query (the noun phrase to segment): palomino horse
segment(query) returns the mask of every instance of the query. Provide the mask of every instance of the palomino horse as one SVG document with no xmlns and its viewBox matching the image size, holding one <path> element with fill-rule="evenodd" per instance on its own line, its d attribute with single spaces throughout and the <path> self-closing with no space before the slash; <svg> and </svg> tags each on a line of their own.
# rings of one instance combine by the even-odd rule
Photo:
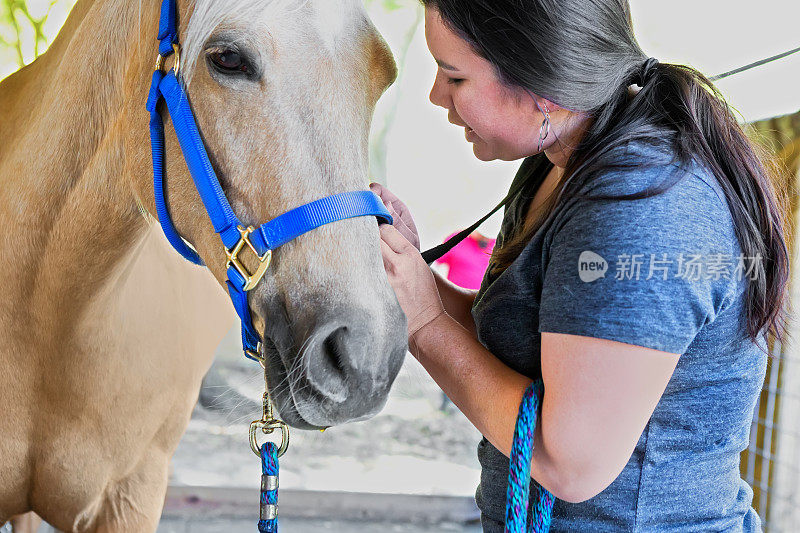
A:
<svg viewBox="0 0 800 533">
<path fill-rule="evenodd" d="M 155 56 L 160 0 L 80 0 L 48 53 L 0 84 L 0 226 L 2 230 L 0 325 L 0 522 L 32 510 L 63 531 L 155 531 L 166 491 L 168 463 L 185 428 L 215 347 L 234 319 L 223 289 L 226 254 L 202 206 L 168 121 L 167 154 L 168 198 L 175 225 L 208 264 L 208 270 L 190 266 L 169 248 L 156 224 L 146 102 Z M 185 43 L 181 72 L 210 156 L 238 218 L 255 226 L 295 207 L 332 194 L 367 188 L 367 133 L 374 105 L 396 74 L 392 56 L 356 0 L 180 0 L 180 41 Z M 271 391 L 281 417 L 296 428 L 320 428 L 371 417 L 381 409 L 406 353 L 406 320 L 384 273 L 375 218 L 361 217 L 324 226 L 280 248 L 265 279 L 249 296 L 255 326 L 264 333 Z"/>
</svg>

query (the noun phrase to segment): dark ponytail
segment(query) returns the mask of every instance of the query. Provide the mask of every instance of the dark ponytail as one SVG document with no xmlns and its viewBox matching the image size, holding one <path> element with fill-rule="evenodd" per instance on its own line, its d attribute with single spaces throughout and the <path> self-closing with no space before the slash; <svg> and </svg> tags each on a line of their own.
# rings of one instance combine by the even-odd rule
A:
<svg viewBox="0 0 800 533">
<path fill-rule="evenodd" d="M 588 113 L 593 119 L 592 125 L 568 161 L 561 184 L 539 214 L 538 223 L 508 236 L 492 257 L 493 268 L 502 270 L 513 262 L 561 198 L 574 198 L 594 174 L 622 165 L 612 152 L 632 141 L 669 148 L 679 162 L 687 165 L 694 159 L 714 173 L 725 193 L 743 256 L 762 259 L 763 275 L 750 280 L 746 289 L 747 335 L 755 342 L 766 331 L 783 343 L 786 333 L 789 254 L 786 243 L 789 211 L 785 192 L 776 188 L 776 175 L 765 152 L 749 140 L 717 88 L 705 76 L 688 66 L 665 64 L 646 57 L 634 37 L 628 0 L 422 0 L 424 5 L 438 10 L 444 22 L 494 65 L 500 79 L 511 87 L 520 87 L 570 110 Z M 589 200 L 635 200 L 663 193 L 680 181 L 680 177 L 661 188 L 618 197 L 599 196 L 583 197 Z M 633 83 L 642 87 L 634 97 L 630 92 Z"/>
</svg>

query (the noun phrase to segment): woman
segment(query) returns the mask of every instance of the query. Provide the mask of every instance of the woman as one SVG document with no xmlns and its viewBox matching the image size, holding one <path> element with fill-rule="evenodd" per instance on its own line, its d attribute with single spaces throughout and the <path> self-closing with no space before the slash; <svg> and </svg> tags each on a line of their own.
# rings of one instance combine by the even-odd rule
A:
<svg viewBox="0 0 800 533">
<path fill-rule="evenodd" d="M 542 377 L 545 391 L 534 443 L 531 477 L 556 496 L 552 531 L 759 531 L 762 523 L 751 505 L 753 491 L 739 476 L 739 454 L 747 445 L 751 419 L 766 367 L 767 333 L 782 337 L 788 263 L 784 232 L 785 199 L 779 198 L 760 159 L 711 83 L 691 68 L 649 60 L 635 40 L 627 0 L 424 0 L 427 44 L 439 67 L 430 97 L 465 134 L 479 160 L 524 160 L 513 186 L 523 187 L 508 207 L 491 264 L 478 293 L 460 290 L 432 273 L 418 252 L 419 238 L 405 205 L 381 186 L 373 185 L 396 217 L 395 225 L 381 228 L 384 261 L 389 278 L 409 319 L 409 350 L 484 436 L 477 449 L 483 473 L 476 494 L 485 532 L 503 531 L 509 454 L 521 397 L 532 380 Z"/>
</svg>

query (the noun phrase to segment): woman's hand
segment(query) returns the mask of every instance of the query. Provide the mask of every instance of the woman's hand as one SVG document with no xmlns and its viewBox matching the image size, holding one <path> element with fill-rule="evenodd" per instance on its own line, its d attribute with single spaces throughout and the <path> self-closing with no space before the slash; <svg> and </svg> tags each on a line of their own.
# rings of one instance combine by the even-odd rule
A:
<svg viewBox="0 0 800 533">
<path fill-rule="evenodd" d="M 377 183 L 371 183 L 370 188 L 375 194 L 379 196 L 394 219 L 393 225 L 403 237 L 404 237 L 418 250 L 420 250 L 420 241 L 418 231 L 408 208 L 401 200 L 386 188 Z"/>
<path fill-rule="evenodd" d="M 390 283 L 408 320 L 409 345 L 413 347 L 416 333 L 445 313 L 432 271 L 425 262 L 417 249 L 393 226 L 385 224 L 380 226 L 381 246 L 384 264 Z"/>
</svg>

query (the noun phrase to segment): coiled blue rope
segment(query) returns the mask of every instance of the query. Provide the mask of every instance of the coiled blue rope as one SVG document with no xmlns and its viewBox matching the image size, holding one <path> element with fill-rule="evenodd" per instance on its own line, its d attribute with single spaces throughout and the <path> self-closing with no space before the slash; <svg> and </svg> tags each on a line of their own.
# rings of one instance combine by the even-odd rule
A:
<svg viewBox="0 0 800 533">
<path fill-rule="evenodd" d="M 278 476 L 279 472 L 278 453 L 278 449 L 277 445 L 271 442 L 267 442 L 262 445 L 261 451 L 262 467 L 262 477 L 260 503 L 260 519 L 258 523 L 258 527 L 259 533 L 278 533 L 277 509 L 278 497 Z"/>
<path fill-rule="evenodd" d="M 532 383 L 525 391 L 520 406 L 511 453 L 507 494 L 505 533 L 547 533 L 550 527 L 552 511 L 555 499 L 551 493 L 531 479 L 530 473 L 535 429 L 540 406 L 540 399 L 543 395 L 543 382 L 539 380 Z M 533 481 L 536 488 L 537 498 L 531 510 L 529 521 L 528 512 L 530 498 L 530 486 Z"/>
</svg>

